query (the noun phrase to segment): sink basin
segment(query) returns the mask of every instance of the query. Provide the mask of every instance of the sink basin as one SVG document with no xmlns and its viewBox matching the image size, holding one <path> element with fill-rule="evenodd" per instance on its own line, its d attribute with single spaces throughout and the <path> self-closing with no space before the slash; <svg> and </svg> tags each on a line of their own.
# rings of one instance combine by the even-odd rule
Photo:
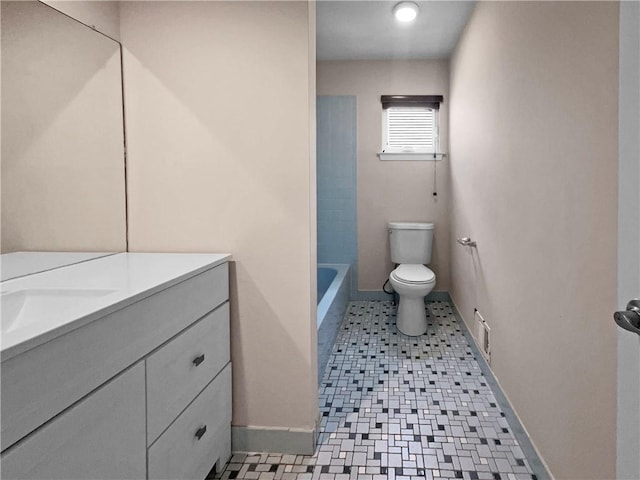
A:
<svg viewBox="0 0 640 480">
<path fill-rule="evenodd" d="M 55 313 L 55 315 L 77 308 L 96 299 L 113 293 L 118 290 L 98 289 L 28 289 L 5 292 L 0 293 L 0 332 L 5 333 L 12 332 L 37 323 L 46 322 L 48 317 Z"/>
</svg>

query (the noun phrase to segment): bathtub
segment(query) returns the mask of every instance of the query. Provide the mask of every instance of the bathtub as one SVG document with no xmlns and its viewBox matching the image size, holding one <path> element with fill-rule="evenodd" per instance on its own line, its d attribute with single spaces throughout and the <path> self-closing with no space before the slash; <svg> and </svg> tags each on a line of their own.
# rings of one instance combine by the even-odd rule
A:
<svg viewBox="0 0 640 480">
<path fill-rule="evenodd" d="M 317 283 L 318 287 L 317 323 L 318 329 L 318 383 L 320 383 L 335 341 L 340 324 L 345 314 L 350 297 L 350 264 L 318 264 L 318 279 Z"/>
</svg>

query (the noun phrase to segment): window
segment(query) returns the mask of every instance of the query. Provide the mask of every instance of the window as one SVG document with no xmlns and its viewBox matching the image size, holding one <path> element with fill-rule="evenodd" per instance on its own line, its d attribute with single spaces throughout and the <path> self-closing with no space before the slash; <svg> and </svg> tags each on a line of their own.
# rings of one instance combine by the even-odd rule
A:
<svg viewBox="0 0 640 480">
<path fill-rule="evenodd" d="M 438 144 L 438 110 L 426 107 L 400 106 L 385 109 L 383 117 L 383 152 L 390 152 L 436 153 Z"/>
<path fill-rule="evenodd" d="M 378 154 L 381 160 L 434 160 L 438 156 L 442 157 L 439 147 L 439 108 L 443 96 L 382 96 L 383 119 L 382 132 L 382 152 Z"/>
</svg>

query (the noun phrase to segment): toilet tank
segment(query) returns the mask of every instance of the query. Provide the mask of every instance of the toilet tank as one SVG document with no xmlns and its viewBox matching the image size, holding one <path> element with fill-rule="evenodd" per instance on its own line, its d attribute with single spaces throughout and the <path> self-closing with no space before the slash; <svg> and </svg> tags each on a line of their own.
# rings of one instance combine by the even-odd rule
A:
<svg viewBox="0 0 640 480">
<path fill-rule="evenodd" d="M 389 230 L 391 261 L 396 264 L 429 264 L 431 259 L 434 225 L 433 223 L 407 222 L 390 222 L 388 225 Z"/>
</svg>

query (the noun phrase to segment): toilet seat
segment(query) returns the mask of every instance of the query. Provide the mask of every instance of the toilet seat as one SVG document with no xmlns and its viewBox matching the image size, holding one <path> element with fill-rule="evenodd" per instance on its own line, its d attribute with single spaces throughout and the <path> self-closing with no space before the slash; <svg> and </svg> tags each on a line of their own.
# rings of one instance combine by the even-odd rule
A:
<svg viewBox="0 0 640 480">
<path fill-rule="evenodd" d="M 418 285 L 427 284 L 435 282 L 435 273 L 422 264 L 400 264 L 391 274 L 394 280 L 401 283 L 412 285 Z"/>
</svg>

